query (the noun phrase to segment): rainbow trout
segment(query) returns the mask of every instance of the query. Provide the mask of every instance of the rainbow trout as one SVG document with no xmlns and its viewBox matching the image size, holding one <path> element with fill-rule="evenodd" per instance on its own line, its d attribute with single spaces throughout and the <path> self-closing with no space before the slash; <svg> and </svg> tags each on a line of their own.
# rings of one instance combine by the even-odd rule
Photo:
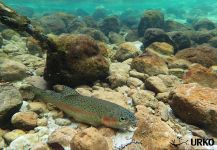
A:
<svg viewBox="0 0 217 150">
<path fill-rule="evenodd" d="M 44 102 L 51 103 L 63 111 L 68 115 L 74 118 L 76 121 L 96 126 L 104 125 L 104 126 L 122 130 L 127 130 L 131 131 L 135 130 L 136 125 L 137 121 L 136 118 L 132 112 L 116 104 L 103 100 L 91 97 L 83 96 L 74 90 L 70 88 L 65 86 L 61 86 L 61 88 L 54 87 L 55 91 L 48 90 L 44 90 L 37 88 L 33 86 L 30 86 L 29 89 L 34 93 L 36 97 L 44 101 Z"/>
</svg>

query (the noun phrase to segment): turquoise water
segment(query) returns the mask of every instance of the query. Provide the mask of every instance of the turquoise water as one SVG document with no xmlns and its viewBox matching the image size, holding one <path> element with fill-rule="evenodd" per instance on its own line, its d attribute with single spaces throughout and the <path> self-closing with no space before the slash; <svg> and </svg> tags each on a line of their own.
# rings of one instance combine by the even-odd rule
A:
<svg viewBox="0 0 217 150">
<path fill-rule="evenodd" d="M 210 18 L 215 21 L 216 20 L 217 12 L 215 9 L 217 6 L 217 2 L 214 0 L 209 0 L 205 1 L 201 0 L 36 0 L 38 1 L 32 0 L 1 0 L 6 4 L 17 10 L 19 12 L 25 15 L 29 16 L 31 11 L 31 16 L 39 16 L 43 15 L 47 13 L 58 12 L 66 12 L 73 13 L 77 10 L 81 10 L 90 15 L 94 12 L 96 8 L 104 8 L 111 14 L 119 15 L 129 9 L 137 12 L 139 18 L 144 11 L 144 10 L 149 9 L 155 9 L 163 11 L 166 15 L 167 18 L 179 19 L 179 21 L 184 22 L 186 18 L 190 16 L 190 17 L 194 16 L 199 17 Z"/>
</svg>

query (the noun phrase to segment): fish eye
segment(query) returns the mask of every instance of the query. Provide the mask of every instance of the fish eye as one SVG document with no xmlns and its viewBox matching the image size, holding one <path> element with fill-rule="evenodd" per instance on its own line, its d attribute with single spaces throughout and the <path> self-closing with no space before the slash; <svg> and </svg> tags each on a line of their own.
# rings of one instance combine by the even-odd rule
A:
<svg viewBox="0 0 217 150">
<path fill-rule="evenodd" d="M 126 121 L 126 118 L 124 117 L 120 117 L 119 120 L 122 121 Z"/>
</svg>

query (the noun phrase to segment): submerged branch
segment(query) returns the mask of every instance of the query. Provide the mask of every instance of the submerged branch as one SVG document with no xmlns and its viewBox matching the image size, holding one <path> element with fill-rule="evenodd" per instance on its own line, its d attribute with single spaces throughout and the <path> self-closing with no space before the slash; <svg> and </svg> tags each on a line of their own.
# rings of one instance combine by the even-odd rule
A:
<svg viewBox="0 0 217 150">
<path fill-rule="evenodd" d="M 34 38 L 39 41 L 42 48 L 48 50 L 48 52 L 53 52 L 57 50 L 57 47 L 53 40 L 49 39 L 47 36 L 37 29 L 31 24 L 31 20 L 24 16 L 22 16 L 16 13 L 17 12 L 2 3 L 1 1 L 0 4 L 0 22 L 5 25 L 14 30 L 16 30 L 22 32 L 26 32 L 32 36 Z"/>
</svg>

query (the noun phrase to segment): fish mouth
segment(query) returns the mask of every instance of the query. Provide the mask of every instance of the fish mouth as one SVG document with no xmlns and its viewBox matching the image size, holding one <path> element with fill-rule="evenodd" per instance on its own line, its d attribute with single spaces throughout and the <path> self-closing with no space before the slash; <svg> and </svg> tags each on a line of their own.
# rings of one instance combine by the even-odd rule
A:
<svg viewBox="0 0 217 150">
<path fill-rule="evenodd" d="M 135 130 L 139 127 L 133 126 L 128 126 L 127 129 L 128 131 L 132 132 L 137 131 Z"/>
</svg>

